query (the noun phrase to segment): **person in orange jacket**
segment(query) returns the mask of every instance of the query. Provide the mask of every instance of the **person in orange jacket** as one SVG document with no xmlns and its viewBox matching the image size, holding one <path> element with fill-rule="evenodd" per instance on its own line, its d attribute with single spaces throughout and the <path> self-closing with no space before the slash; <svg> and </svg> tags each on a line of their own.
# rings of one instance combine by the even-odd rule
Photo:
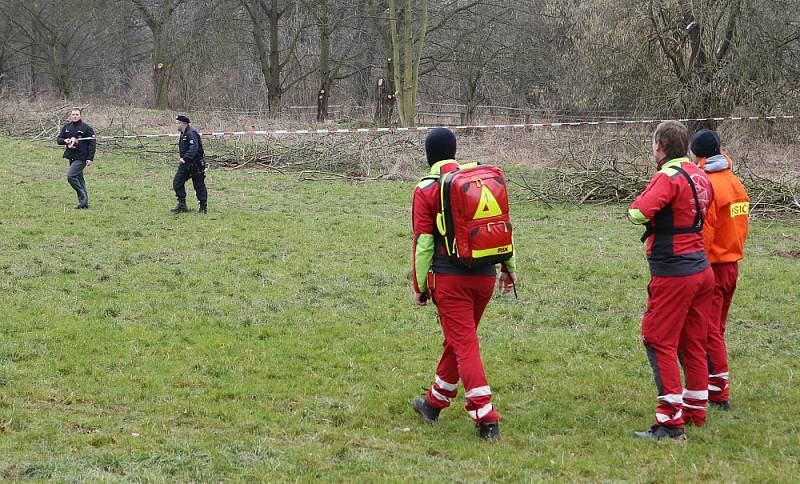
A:
<svg viewBox="0 0 800 484">
<path fill-rule="evenodd" d="M 707 357 L 709 368 L 709 403 L 729 410 L 729 373 L 724 335 L 726 330 L 728 313 L 738 279 L 738 261 L 742 259 L 749 226 L 749 197 L 742 183 L 731 171 L 732 163 L 731 158 L 721 152 L 719 134 L 703 128 L 694 135 L 690 147 L 691 155 L 696 164 L 705 171 L 712 184 L 715 195 L 704 221 L 703 234 L 706 255 L 712 267 L 715 277 L 715 289 L 713 297 L 713 314 L 708 326 L 708 342 Z"/>
</svg>

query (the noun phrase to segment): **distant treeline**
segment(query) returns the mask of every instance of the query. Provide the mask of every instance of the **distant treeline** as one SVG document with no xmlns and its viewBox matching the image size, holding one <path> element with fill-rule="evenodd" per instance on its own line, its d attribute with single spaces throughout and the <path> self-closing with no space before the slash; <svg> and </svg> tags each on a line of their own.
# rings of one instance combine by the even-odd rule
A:
<svg viewBox="0 0 800 484">
<path fill-rule="evenodd" d="M 579 114 L 606 111 L 668 116 L 795 111 L 800 105 L 800 0 L 473 0 L 91 0 L 0 0 L 0 95 L 33 97 L 45 94 L 69 100 L 97 98 L 165 109 L 246 109 L 278 113 L 292 105 L 317 105 L 317 119 L 326 120 L 330 105 L 366 106 L 365 113 L 381 121 L 414 124 L 419 102 L 459 104 L 465 121 L 472 120 L 481 104 L 555 110 Z"/>
</svg>

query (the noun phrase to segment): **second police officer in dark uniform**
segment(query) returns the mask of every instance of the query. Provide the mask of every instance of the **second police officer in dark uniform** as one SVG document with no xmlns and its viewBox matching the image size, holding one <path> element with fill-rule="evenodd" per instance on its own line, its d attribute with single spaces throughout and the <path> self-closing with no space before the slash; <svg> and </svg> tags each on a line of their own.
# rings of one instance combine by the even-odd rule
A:
<svg viewBox="0 0 800 484">
<path fill-rule="evenodd" d="M 173 186 L 178 202 L 172 213 L 178 213 L 187 212 L 185 183 L 191 178 L 199 204 L 198 213 L 207 213 L 207 191 L 205 183 L 205 168 L 204 153 L 199 133 L 189 125 L 189 118 L 179 114 L 176 118 L 176 125 L 181 134 L 179 138 L 179 166 L 173 180 Z"/>
</svg>

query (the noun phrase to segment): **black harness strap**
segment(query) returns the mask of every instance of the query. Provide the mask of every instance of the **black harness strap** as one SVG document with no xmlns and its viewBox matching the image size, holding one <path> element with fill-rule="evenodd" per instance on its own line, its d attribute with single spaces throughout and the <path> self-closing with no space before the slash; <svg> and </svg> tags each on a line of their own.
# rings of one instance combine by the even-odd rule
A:
<svg viewBox="0 0 800 484">
<path fill-rule="evenodd" d="M 701 232 L 704 224 L 704 216 L 700 204 L 695 184 L 688 172 L 678 165 L 671 167 L 680 173 L 687 181 L 692 191 L 695 204 L 696 212 L 695 220 L 693 226 L 680 228 L 670 227 L 655 227 L 649 222 L 644 225 L 646 229 L 640 240 L 643 244 L 651 234 L 670 235 Z"/>
</svg>

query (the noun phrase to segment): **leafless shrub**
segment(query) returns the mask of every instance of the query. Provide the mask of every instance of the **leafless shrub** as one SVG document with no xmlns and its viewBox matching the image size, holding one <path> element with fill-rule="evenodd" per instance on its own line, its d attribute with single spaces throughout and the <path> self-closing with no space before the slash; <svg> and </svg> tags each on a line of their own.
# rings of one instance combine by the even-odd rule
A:
<svg viewBox="0 0 800 484">
<path fill-rule="evenodd" d="M 629 203 L 644 188 L 656 169 L 649 151 L 649 133 L 645 130 L 614 131 L 597 129 L 591 132 L 573 131 L 568 138 L 553 139 L 551 147 L 554 156 L 543 168 L 543 175 L 530 179 L 525 177 L 513 181 L 547 203 Z M 800 180 L 798 167 L 790 166 L 787 155 L 797 150 L 783 130 L 794 131 L 794 126 L 777 127 L 767 124 L 734 125 L 729 124 L 722 127 L 723 151 L 729 153 L 734 161 L 734 171 L 744 183 L 752 200 L 751 208 L 753 215 L 763 217 L 792 214 L 800 214 Z M 756 130 L 767 130 L 773 132 L 757 134 Z"/>
</svg>

